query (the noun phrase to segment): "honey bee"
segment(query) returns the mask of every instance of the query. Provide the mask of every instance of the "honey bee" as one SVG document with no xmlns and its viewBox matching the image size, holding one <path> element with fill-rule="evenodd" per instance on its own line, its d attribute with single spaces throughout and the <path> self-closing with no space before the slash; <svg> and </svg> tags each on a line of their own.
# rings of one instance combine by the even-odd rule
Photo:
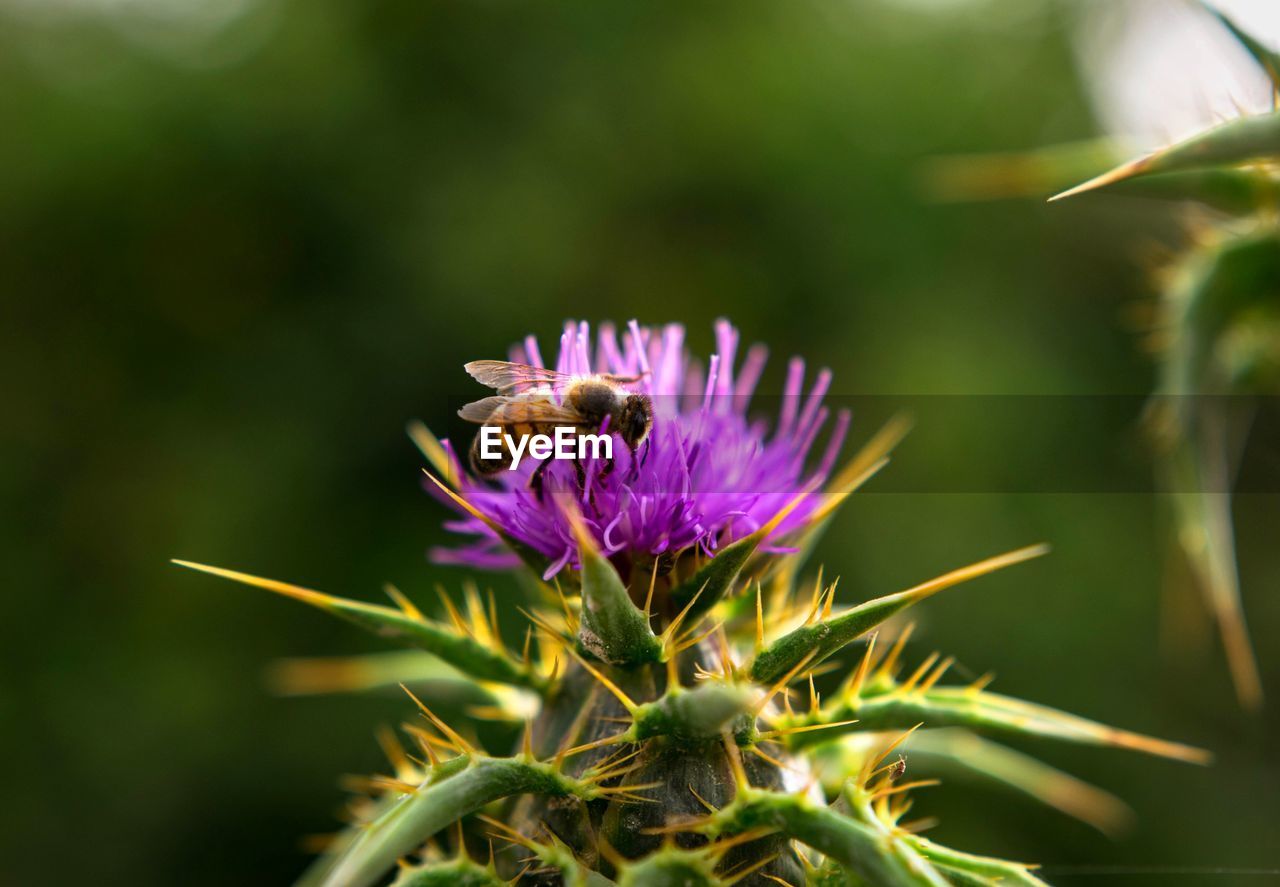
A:
<svg viewBox="0 0 1280 887">
<path fill-rule="evenodd" d="M 555 427 L 572 427 L 597 431 L 608 418 L 608 432 L 617 434 L 633 454 L 647 438 L 653 423 L 653 407 L 649 396 L 628 391 L 624 386 L 639 381 L 643 375 L 627 376 L 611 374 L 573 375 L 524 364 L 492 360 L 480 360 L 467 363 L 464 368 L 475 379 L 499 393 L 465 405 L 458 413 L 464 420 L 487 426 L 501 426 L 511 436 L 553 435 Z M 505 441 L 498 458 L 486 458 L 481 451 L 481 435 L 477 433 L 470 450 L 470 464 L 477 474 L 486 476 L 511 466 L 512 454 Z M 535 471 L 530 484 L 538 488 L 541 473 L 551 460 L 546 458 Z"/>
</svg>

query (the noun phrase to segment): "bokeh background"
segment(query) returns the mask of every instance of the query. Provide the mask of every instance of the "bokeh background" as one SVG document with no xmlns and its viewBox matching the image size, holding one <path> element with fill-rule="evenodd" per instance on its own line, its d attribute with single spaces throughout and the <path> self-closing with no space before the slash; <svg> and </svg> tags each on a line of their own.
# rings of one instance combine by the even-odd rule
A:
<svg viewBox="0 0 1280 887">
<path fill-rule="evenodd" d="M 712 319 L 725 315 L 776 355 L 765 385 L 778 391 L 780 357 L 799 352 L 836 370 L 836 392 L 880 415 L 900 395 L 1142 396 L 1153 370 L 1136 346 L 1128 307 L 1148 296 L 1147 257 L 1183 236 L 1169 207 L 1104 197 L 1048 207 L 1038 199 L 973 204 L 939 201 L 921 172 L 938 155 L 1035 147 L 1099 132 L 1095 56 L 1079 36 L 1101 28 L 1089 5 L 1032 0 L 711 2 L 218 0 L 4 0 L 0 5 L 0 384 L 3 395 L 0 561 L 5 564 L 0 722 L 4 759 L 0 884 L 281 885 L 305 865 L 300 836 L 331 830 L 342 795 L 335 778 L 382 766 L 371 729 L 406 713 L 398 693 L 279 699 L 262 680 L 274 658 L 378 650 L 376 642 L 297 605 L 174 569 L 170 556 L 228 565 L 373 600 L 387 579 L 425 602 L 437 581 L 456 587 L 466 572 L 427 564 L 445 512 L 419 489 L 421 461 L 402 429 L 415 416 L 440 425 L 468 384 L 459 367 L 533 331 L 548 345 L 565 318 L 686 322 L 696 347 L 710 348 Z M 1032 750 L 1129 800 L 1138 822 L 1118 841 L 994 788 L 945 786 L 919 798 L 916 810 L 942 817 L 934 836 L 967 849 L 1041 861 L 1059 884 L 1275 884 L 1276 877 L 1237 871 L 1280 868 L 1280 609 L 1276 495 L 1246 494 L 1236 500 L 1243 589 L 1272 704 L 1256 718 L 1238 711 L 1215 643 L 1161 645 L 1160 602 L 1169 567 L 1164 523 L 1136 430 L 1079 421 L 1019 423 L 1017 410 L 954 410 L 938 422 L 924 409 L 889 473 L 848 504 L 819 551 L 848 602 L 898 589 L 955 565 L 1043 538 L 1054 555 L 938 599 L 927 607 L 914 652 L 948 649 L 971 671 L 996 670 L 999 688 L 1120 725 L 1211 747 L 1219 763 L 1205 770 L 1113 751 L 1039 746 Z M 1056 470 L 1086 453 L 1106 460 L 1105 483 L 1058 482 Z M 873 433 L 873 420 L 855 415 L 855 440 Z M 1009 463 L 1029 466 L 1012 485 L 1001 480 Z"/>
</svg>

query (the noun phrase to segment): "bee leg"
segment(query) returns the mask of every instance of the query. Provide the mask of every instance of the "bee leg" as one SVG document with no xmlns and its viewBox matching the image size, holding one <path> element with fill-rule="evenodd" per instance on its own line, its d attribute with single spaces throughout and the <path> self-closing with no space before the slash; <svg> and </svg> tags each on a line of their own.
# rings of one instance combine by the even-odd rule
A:
<svg viewBox="0 0 1280 887">
<path fill-rule="evenodd" d="M 540 462 L 531 475 L 529 481 L 529 487 L 534 493 L 539 502 L 545 500 L 543 495 L 544 489 L 543 476 L 547 468 L 552 461 L 549 457 Z"/>
<path fill-rule="evenodd" d="M 574 462 L 579 489 L 583 490 L 587 489 L 587 477 L 585 467 L 580 459 L 575 459 Z M 593 508 L 597 508 L 596 501 L 596 489 L 594 485 L 588 494 L 588 498 Z M 603 468 L 598 477 L 603 478 L 606 472 Z"/>
<path fill-rule="evenodd" d="M 615 465 L 614 461 L 611 459 L 604 459 L 603 464 L 598 474 L 599 479 L 603 480 L 609 476 L 613 472 Z"/>
<path fill-rule="evenodd" d="M 637 459 L 637 449 L 632 449 L 631 454 L 632 454 L 631 477 L 635 478 L 639 476 L 640 471 L 643 467 L 649 453 L 650 443 L 647 439 L 641 446 L 643 447 L 643 452 Z"/>
</svg>

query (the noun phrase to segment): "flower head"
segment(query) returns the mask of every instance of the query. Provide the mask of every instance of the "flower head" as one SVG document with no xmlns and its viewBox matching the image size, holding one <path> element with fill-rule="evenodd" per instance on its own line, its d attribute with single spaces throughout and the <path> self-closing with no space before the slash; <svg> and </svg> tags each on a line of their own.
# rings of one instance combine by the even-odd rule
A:
<svg viewBox="0 0 1280 887">
<path fill-rule="evenodd" d="M 716 350 L 705 363 L 687 352 L 683 326 L 642 327 L 632 321 L 621 337 L 612 325 L 602 324 L 593 340 L 588 323 L 566 323 L 552 370 L 578 376 L 602 373 L 640 377 L 627 389 L 648 396 L 653 406 L 653 425 L 647 439 L 634 452 L 615 446 L 612 465 L 599 458 L 581 465 L 557 460 L 543 467 L 539 484 L 530 481 L 538 467 L 527 460 L 514 471 L 500 471 L 483 481 L 465 473 L 446 442 L 447 468 L 456 492 L 429 486 L 462 513 L 447 528 L 474 539 L 463 547 L 432 550 L 433 560 L 491 568 L 508 568 L 519 561 L 505 543 L 513 542 L 545 559 L 544 579 L 578 563 L 578 548 L 573 525 L 576 510 L 601 552 L 622 567 L 662 565 L 664 571 L 684 555 L 703 558 L 754 532 L 790 506 L 764 545 L 778 551 L 782 540 L 829 512 L 819 488 L 829 478 L 849 424 L 848 410 L 838 410 L 818 457 L 810 457 L 831 416 L 823 401 L 832 379 L 829 369 L 820 370 L 805 391 L 805 365 L 800 358 L 792 358 L 774 425 L 749 417 L 748 408 L 768 355 L 764 346 L 754 344 L 738 362 L 739 333 L 725 320 L 716 323 Z M 513 362 L 545 367 L 537 341 L 531 336 L 510 351 Z"/>
</svg>

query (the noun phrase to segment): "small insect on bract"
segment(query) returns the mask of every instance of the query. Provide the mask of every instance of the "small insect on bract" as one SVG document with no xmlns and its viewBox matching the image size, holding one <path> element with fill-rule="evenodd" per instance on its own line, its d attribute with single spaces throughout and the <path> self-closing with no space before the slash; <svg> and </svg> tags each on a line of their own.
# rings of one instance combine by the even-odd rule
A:
<svg viewBox="0 0 1280 887">
<path fill-rule="evenodd" d="M 463 368 L 475 379 L 499 393 L 465 405 L 458 413 L 461 418 L 481 425 L 502 427 L 513 436 L 540 434 L 554 436 L 555 427 L 571 427 L 596 430 L 608 419 L 608 430 L 619 435 L 632 453 L 645 441 L 653 425 L 653 406 L 648 396 L 624 388 L 643 377 L 608 374 L 574 375 L 525 364 L 491 360 L 468 362 Z M 477 474 L 487 476 L 509 467 L 512 457 L 504 438 L 501 456 L 485 459 L 481 449 L 481 437 L 478 433 L 470 448 L 470 463 Z M 531 486 L 538 488 L 541 474 L 550 460 L 546 459 L 538 466 L 530 480 Z"/>
</svg>

